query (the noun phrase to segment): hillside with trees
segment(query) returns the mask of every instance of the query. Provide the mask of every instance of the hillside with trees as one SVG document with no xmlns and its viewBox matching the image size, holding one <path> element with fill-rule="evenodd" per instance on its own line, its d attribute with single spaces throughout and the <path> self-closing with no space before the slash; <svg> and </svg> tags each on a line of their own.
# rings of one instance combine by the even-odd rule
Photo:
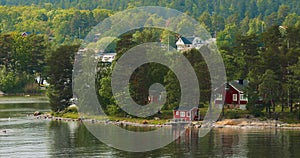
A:
<svg viewBox="0 0 300 158">
<path fill-rule="evenodd" d="M 32 81 L 36 74 L 50 70 L 46 58 L 50 59 L 63 48 L 57 49 L 62 45 L 71 45 L 80 43 L 95 25 L 118 11 L 137 6 L 153 5 L 170 7 L 186 13 L 200 22 L 217 41 L 218 46 L 225 63 L 228 80 L 245 79 L 250 80 L 249 95 L 254 91 L 258 91 L 259 95 L 263 97 L 269 111 L 277 105 L 281 105 L 283 109 L 288 106 L 292 112 L 292 105 L 299 101 L 300 92 L 299 85 L 300 75 L 299 71 L 300 43 L 299 37 L 300 33 L 300 2 L 295 0 L 251 0 L 247 1 L 235 0 L 215 0 L 211 1 L 181 0 L 156 0 L 152 1 L 140 0 L 136 1 L 130 0 L 77 0 L 73 1 L 65 0 L 23 0 L 0 0 L 0 55 L 1 59 L 0 86 L 1 90 L 13 93 L 25 91 L 25 87 L 29 88 Z M 141 99 L 136 102 L 143 102 L 147 95 L 146 90 L 153 81 L 143 80 L 143 74 L 147 74 L 145 79 L 158 74 L 148 73 L 152 70 L 161 74 L 167 74 L 163 77 L 158 76 L 156 82 L 165 84 L 167 89 L 177 87 L 174 75 L 165 68 L 157 65 L 146 65 L 136 71 L 135 76 L 139 79 L 133 87 L 134 96 Z M 145 30 L 124 34 L 116 44 L 116 50 L 119 56 L 128 49 L 142 42 L 152 41 L 156 42 L 165 37 L 163 30 Z M 108 75 L 97 78 L 99 92 L 108 92 L 99 94 L 108 107 L 115 111 L 115 103 L 109 92 L 110 87 L 104 84 L 110 83 L 109 72 L 105 72 Z M 206 66 L 200 56 L 196 58 L 200 60 L 194 60 L 193 66 L 199 70 L 199 76 L 206 73 Z M 178 101 L 174 99 L 178 95 L 178 91 L 169 90 L 168 103 L 170 109 L 177 105 Z M 209 87 L 203 86 L 202 90 L 207 104 L 209 96 Z M 184 54 L 191 60 L 195 58 L 193 50 Z M 169 39 L 174 43 L 178 37 L 174 34 Z M 20 36 L 23 32 L 29 33 L 28 37 Z M 145 87 L 137 88 L 139 84 Z M 73 54 L 69 53 L 71 59 Z M 153 33 L 153 36 L 148 35 Z"/>
</svg>

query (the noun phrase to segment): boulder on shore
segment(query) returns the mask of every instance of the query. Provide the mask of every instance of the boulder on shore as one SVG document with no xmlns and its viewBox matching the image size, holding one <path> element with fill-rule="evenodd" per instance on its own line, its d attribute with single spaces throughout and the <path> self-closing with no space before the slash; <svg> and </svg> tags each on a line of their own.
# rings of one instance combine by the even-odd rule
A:
<svg viewBox="0 0 300 158">
<path fill-rule="evenodd" d="M 41 112 L 37 111 L 35 111 L 33 115 L 36 116 L 38 116 L 42 114 Z"/>
</svg>

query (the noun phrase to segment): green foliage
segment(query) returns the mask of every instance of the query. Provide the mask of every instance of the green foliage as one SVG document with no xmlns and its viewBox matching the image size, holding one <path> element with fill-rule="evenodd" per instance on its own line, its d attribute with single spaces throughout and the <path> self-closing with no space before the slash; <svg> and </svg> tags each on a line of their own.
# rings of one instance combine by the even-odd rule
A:
<svg viewBox="0 0 300 158">
<path fill-rule="evenodd" d="M 119 107 L 115 105 L 110 105 L 107 107 L 107 111 L 108 115 L 113 116 L 120 116 L 120 113 L 121 111 Z"/>
<path fill-rule="evenodd" d="M 164 78 L 164 83 L 165 81 L 166 85 L 165 87 L 167 92 L 167 98 L 166 105 L 167 103 L 166 109 L 173 109 L 178 106 L 179 106 L 180 100 L 181 89 L 180 88 L 180 84 L 175 74 L 170 70 Z"/>
<path fill-rule="evenodd" d="M 71 106 L 73 105 L 70 106 L 65 109 L 65 113 L 78 113 L 78 107 L 76 106 Z"/>
<path fill-rule="evenodd" d="M 74 119 L 78 119 L 79 117 L 79 113 L 75 112 L 67 112 L 63 111 L 61 112 L 51 112 L 51 115 L 55 117 L 67 118 Z"/>
<path fill-rule="evenodd" d="M 229 119 L 235 119 L 244 118 L 248 116 L 249 115 L 249 111 L 242 110 L 236 109 L 227 109 L 225 112 L 225 117 Z"/>
<path fill-rule="evenodd" d="M 46 72 L 48 77 L 48 81 L 50 85 L 48 88 L 47 94 L 50 100 L 50 105 L 52 110 L 56 112 L 58 111 L 62 111 L 71 104 L 70 100 L 73 96 L 72 87 L 72 74 L 74 58 L 75 54 L 78 50 L 79 46 L 77 45 L 63 45 L 54 50 L 50 51 L 46 59 L 47 65 L 47 67 Z"/>
<path fill-rule="evenodd" d="M 227 110 L 226 113 L 226 117 L 230 119 L 237 119 L 242 117 L 240 113 L 236 110 Z"/>
<path fill-rule="evenodd" d="M 65 113 L 61 116 L 64 118 L 77 119 L 79 118 L 79 114 L 77 113 Z"/>
<path fill-rule="evenodd" d="M 140 0 L 136 1 L 128 0 L 103 0 L 99 1 L 95 0 L 81 0 L 73 1 L 57 0 L 59 1 L 37 0 L 20 1 L 14 0 L 1 0 L 0 5 L 5 5 L 0 7 L 0 32 L 8 32 L 15 31 L 22 32 L 41 33 L 49 35 L 51 37 L 55 37 L 55 41 L 61 43 L 67 38 L 69 39 L 84 38 L 91 29 L 94 26 L 114 13 L 113 11 L 122 10 L 136 6 L 159 6 L 173 8 L 186 13 L 194 17 L 214 36 L 225 29 L 229 25 L 236 25 L 239 31 L 250 34 L 260 33 L 264 30 L 274 25 L 285 25 L 289 26 L 299 25 L 299 16 L 300 12 L 298 8 L 299 2 L 290 0 L 268 1 L 263 2 L 258 0 L 241 1 L 231 0 L 212 3 L 209 1 L 182 1 L 176 0 L 171 2 L 166 0 L 158 1 L 152 1 Z M 157 19 L 152 17 L 147 20 L 147 24 L 161 22 Z M 185 21 L 180 21 L 181 28 L 187 28 L 192 27 Z M 15 5 L 18 7 L 10 7 Z"/>
<path fill-rule="evenodd" d="M 0 65 L 1 69 L 0 76 L 0 89 L 7 93 L 34 93 L 38 92 L 38 88 L 36 84 L 34 84 L 34 78 L 36 74 L 42 74 L 45 64 L 44 57 L 49 45 L 46 35 L 37 35 L 33 34 L 25 37 L 18 33 L 11 33 L 9 34 L 0 34 Z"/>
<path fill-rule="evenodd" d="M 263 97 L 264 101 L 269 102 L 273 101 L 278 96 L 279 92 L 279 84 L 277 78 L 277 77 L 273 71 L 271 70 L 266 70 L 266 71 L 263 75 L 261 79 L 261 83 L 258 90 L 259 90 L 259 94 Z"/>
<path fill-rule="evenodd" d="M 163 0 L 159 1 L 131 0 L 94 0 L 88 1 L 84 0 L 70 1 L 60 0 L 56 1 L 38 0 L 19 1 L 15 0 L 0 0 L 0 4 L 5 6 L 0 6 L 0 62 L 1 69 L 0 78 L 0 89 L 8 92 L 35 91 L 32 83 L 35 73 L 42 73 L 46 63 L 44 57 L 48 56 L 49 60 L 54 51 L 46 55 L 49 48 L 48 38 L 54 39 L 51 44 L 72 43 L 85 37 L 94 25 L 113 14 L 115 10 L 122 10 L 136 6 L 151 5 L 165 6 L 179 10 L 197 18 L 202 25 L 209 31 L 212 36 L 216 36 L 219 48 L 226 67 L 228 80 L 245 78 L 254 83 L 251 87 L 251 91 L 258 91 L 267 100 L 273 98 L 274 103 L 281 101 L 282 105 L 291 97 L 290 100 L 296 99 L 296 95 L 300 94 L 298 86 L 298 66 L 300 47 L 298 35 L 300 28 L 299 16 L 300 12 L 298 8 L 300 2 L 292 0 L 264 1 L 260 0 L 238 1 L 234 0 L 210 2 L 211 1 L 171 1 Z M 180 92 L 176 76 L 166 68 L 159 65 L 145 65 L 135 71 L 130 82 L 132 96 L 141 104 L 147 99 L 148 93 L 147 89 L 152 83 L 157 82 L 164 84 L 168 92 L 166 109 L 170 109 L 179 103 Z M 129 49 L 141 43 L 150 42 L 161 42 L 165 44 L 169 43 L 174 47 L 176 39 L 175 33 L 164 30 L 157 30 L 148 28 L 125 34 L 113 43 L 107 51 L 112 52 L 115 48 L 118 52 L 117 59 Z M 70 89 L 69 80 L 63 80 L 56 83 L 52 77 L 70 78 L 66 76 L 52 76 L 48 71 L 49 77 L 52 83 L 48 93 L 54 103 L 58 105 L 62 101 L 63 106 L 67 105 Z M 195 69 L 200 70 L 196 73 L 199 78 L 202 99 L 206 101 L 209 96 L 209 79 L 205 62 L 201 61 L 201 57 L 193 55 L 193 51 L 185 54 Z M 116 105 L 111 91 L 109 74 L 111 70 L 103 68 L 97 79 L 100 99 L 105 109 L 110 105 Z M 177 31 L 187 31 L 192 25 L 186 21 L 181 20 L 176 28 L 181 28 Z M 58 63 L 52 62 L 47 65 L 48 69 L 53 69 L 52 73 L 59 74 Z M 147 24 L 162 23 L 161 19 L 152 16 L 147 20 Z M 254 105 L 257 95 L 249 92 L 248 97 L 253 98 L 249 110 Z M 268 93 L 271 88 L 282 89 L 276 96 Z M 56 53 L 61 55 L 57 55 L 51 60 L 63 58 L 69 53 Z M 31 32 L 30 36 L 22 37 L 19 32 Z M 66 100 L 58 96 L 68 94 Z M 281 24 L 286 29 L 278 29 Z M 5 34 L 16 30 L 17 33 Z M 59 63 L 69 63 L 69 61 L 63 61 Z M 67 66 L 68 74 L 71 66 Z M 289 91 L 294 96 L 288 96 Z M 268 72 L 273 71 L 273 75 Z M 9 7 L 12 5 L 20 6 Z"/>
<path fill-rule="evenodd" d="M 15 86 L 16 87 L 17 84 L 15 78 L 15 74 L 14 76 L 13 72 L 7 72 L 6 68 L 4 65 L 0 70 L 0 89 L 6 93 L 11 92 L 12 88 L 13 90 Z"/>
</svg>

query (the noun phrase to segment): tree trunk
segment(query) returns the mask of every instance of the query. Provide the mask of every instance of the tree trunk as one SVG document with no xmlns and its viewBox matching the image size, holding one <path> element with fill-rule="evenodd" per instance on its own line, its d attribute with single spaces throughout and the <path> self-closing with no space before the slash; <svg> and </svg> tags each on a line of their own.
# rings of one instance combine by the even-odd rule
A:
<svg viewBox="0 0 300 158">
<path fill-rule="evenodd" d="M 282 107 L 281 112 L 284 112 L 284 97 L 282 97 L 281 103 Z"/>
<path fill-rule="evenodd" d="M 275 104 L 273 100 L 272 98 L 271 103 L 273 110 L 274 113 L 275 111 Z"/>
<path fill-rule="evenodd" d="M 292 96 L 293 92 L 292 94 L 292 88 L 291 88 L 290 101 L 289 105 L 290 103 L 290 112 L 293 112 L 293 94 Z"/>
</svg>

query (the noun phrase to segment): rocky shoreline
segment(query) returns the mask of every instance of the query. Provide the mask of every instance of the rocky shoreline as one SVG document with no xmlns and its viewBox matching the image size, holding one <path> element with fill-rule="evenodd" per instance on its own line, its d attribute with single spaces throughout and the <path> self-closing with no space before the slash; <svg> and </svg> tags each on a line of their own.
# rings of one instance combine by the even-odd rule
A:
<svg viewBox="0 0 300 158">
<path fill-rule="evenodd" d="M 166 127 L 170 126 L 171 128 L 171 124 L 165 123 L 167 124 L 149 124 L 148 122 L 140 123 L 130 122 L 123 120 L 125 121 L 117 121 L 105 120 L 87 119 L 82 118 L 74 119 L 70 118 L 56 117 L 52 116 L 49 114 L 43 114 L 39 115 L 33 116 L 37 119 L 51 120 L 56 121 L 75 122 L 94 123 L 112 124 L 122 126 L 128 126 L 145 127 Z"/>
<path fill-rule="evenodd" d="M 212 129 L 213 128 L 225 128 L 246 129 L 287 129 L 300 130 L 300 124 L 292 124 L 284 123 L 280 121 L 272 120 L 267 120 L 263 121 L 256 119 L 226 119 L 224 120 L 215 122 L 211 124 Z M 172 123 L 168 122 L 164 124 L 150 124 L 146 122 L 140 123 L 129 122 L 124 120 L 122 121 L 101 120 L 91 119 L 81 119 L 83 118 L 76 119 L 57 117 L 52 116 L 48 114 L 41 114 L 43 115 L 38 115 L 34 117 L 37 119 L 42 119 L 58 121 L 73 122 L 96 123 L 112 124 L 120 126 L 126 126 L 147 127 L 158 127 L 156 128 L 165 127 L 172 127 Z M 203 123 L 202 121 L 195 121 L 190 124 L 190 127 L 197 128 L 202 128 L 208 127 L 208 125 Z"/>
<path fill-rule="evenodd" d="M 292 124 L 284 123 L 280 121 L 274 120 L 269 120 L 261 121 L 257 119 L 228 119 L 220 121 L 219 121 L 214 124 L 213 127 L 216 128 L 234 128 L 249 129 L 253 128 L 258 129 L 268 129 L 272 128 L 285 129 L 291 129 L 300 130 L 300 124 Z"/>
</svg>

